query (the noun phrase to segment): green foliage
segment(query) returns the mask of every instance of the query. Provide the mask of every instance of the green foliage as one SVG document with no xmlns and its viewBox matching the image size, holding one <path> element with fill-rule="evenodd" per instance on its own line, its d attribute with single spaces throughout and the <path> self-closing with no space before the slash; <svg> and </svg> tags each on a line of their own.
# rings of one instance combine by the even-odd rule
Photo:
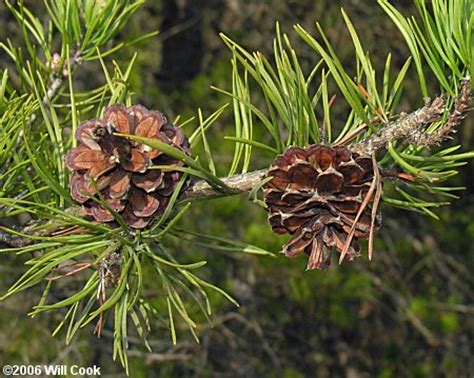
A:
<svg viewBox="0 0 474 378">
<path fill-rule="evenodd" d="M 415 16 L 406 20 L 396 8 L 387 1 L 379 1 L 380 6 L 396 24 L 406 41 L 412 54 L 397 75 L 392 74 L 391 54 L 387 55 L 383 70 L 377 72 L 368 53 L 364 49 L 352 22 L 345 11 L 341 11 L 354 47 L 355 79 L 342 63 L 320 24 L 316 24 L 322 43 L 299 25 L 295 25 L 296 32 L 314 51 L 319 59 L 315 65 L 308 73 L 304 73 L 287 35 L 282 36 L 277 23 L 274 45 L 274 66 L 260 52 L 250 53 L 226 36 L 221 36 L 233 53 L 233 76 L 240 86 L 233 85 L 232 92 L 220 91 L 234 100 L 234 116 L 237 127 L 235 136 L 227 138 L 237 142 L 237 146 L 243 143 L 261 150 L 283 152 L 288 146 L 307 146 L 313 143 L 328 143 L 334 145 L 349 144 L 353 138 L 356 143 L 369 137 L 396 119 L 404 119 L 397 112 L 399 103 L 412 60 L 420 81 L 421 91 L 420 97 L 428 97 L 424 67 L 427 65 L 447 96 L 447 108 L 443 116 L 429 127 L 426 133 L 433 133 L 443 127 L 458 95 L 460 81 L 469 75 L 473 60 L 471 45 L 474 3 L 470 1 L 435 1 L 428 5 L 422 0 L 416 0 L 421 25 L 417 25 Z M 393 190 L 386 191 L 383 199 L 387 204 L 437 217 L 431 209 L 448 204 L 447 199 L 458 198 L 450 192 L 464 189 L 442 185 L 446 180 L 457 174 L 456 168 L 466 164 L 466 160 L 474 157 L 474 152 L 455 153 L 461 146 L 444 147 L 435 152 L 403 140 L 390 142 L 386 154 L 379 161 L 380 166 L 391 169 L 398 167 L 412 176 L 415 182 L 393 181 Z M 342 129 L 331 124 L 331 102 L 328 91 L 335 84 L 350 108 Z M 272 137 L 273 145 L 269 146 L 254 139 L 240 136 L 245 132 L 240 125 L 241 114 L 245 114 L 245 124 L 251 123 L 253 114 Z M 257 105 L 252 103 L 252 88 L 247 79 L 249 75 L 265 98 L 266 110 L 262 111 Z M 318 107 L 324 120 L 319 123 L 317 113 Z M 233 164 L 237 165 L 239 157 L 236 153 Z M 318 84 L 312 83 L 320 77 Z M 242 71 L 244 79 L 239 78 Z"/>
<path fill-rule="evenodd" d="M 44 288 L 40 300 L 29 315 L 34 316 L 44 312 L 62 310 L 64 315 L 53 334 L 65 333 L 66 343 L 70 343 L 82 328 L 91 322 L 97 322 L 96 331 L 100 333 L 106 314 L 113 313 L 114 337 L 114 359 L 118 358 L 128 373 L 128 341 L 129 324 L 133 326 L 148 348 L 146 337 L 150 330 L 150 317 L 161 317 L 169 329 L 173 344 L 177 341 L 176 328 L 177 317 L 182 319 L 196 339 L 196 324 L 188 313 L 188 305 L 195 303 L 206 319 L 212 313 L 208 291 L 215 291 L 237 305 L 235 300 L 223 290 L 201 278 L 194 272 L 205 265 L 206 261 L 184 264 L 177 261 L 166 245 L 183 233 L 190 242 L 220 250 L 265 255 L 269 252 L 245 243 L 195 233 L 178 228 L 180 219 L 190 207 L 191 202 L 177 209 L 178 196 L 188 174 L 204 178 L 213 185 L 228 189 L 217 177 L 205 133 L 224 111 L 225 105 L 206 118 L 198 111 L 198 125 L 189 139 L 193 147 L 203 144 L 209 168 L 156 140 L 143 141 L 186 163 L 185 173 L 162 216 L 146 231 L 131 232 L 121 217 L 99 197 L 98 202 L 113 213 L 119 229 L 97 224 L 81 217 L 73 207 L 68 188 L 69 176 L 64 163 L 65 153 L 76 144 L 74 133 L 80 121 L 94 116 L 99 117 L 107 106 L 117 103 L 132 104 L 129 80 L 135 60 L 136 53 L 124 69 L 115 61 L 107 63 L 105 57 L 131 44 L 120 43 L 110 48 L 112 39 L 143 2 L 47 1 L 46 5 L 52 21 L 46 31 L 39 20 L 23 5 L 7 4 L 22 28 L 29 59 L 10 43 L 0 45 L 17 65 L 20 85 L 14 89 L 5 70 L 1 82 L 1 144 L 3 148 L 0 156 L 2 185 L 0 203 L 3 219 L 27 214 L 33 222 L 38 222 L 34 229 L 37 237 L 6 228 L 1 228 L 20 238 L 30 239 L 35 243 L 24 247 L 0 249 L 2 254 L 32 255 L 26 262 L 28 269 L 0 299 L 5 299 L 38 285 Z M 74 74 L 83 61 L 100 61 L 105 81 L 104 86 L 80 92 L 74 88 Z M 83 281 L 83 287 L 65 299 L 51 302 L 49 294 L 60 282 L 79 275 Z M 143 269 L 145 265 L 156 276 L 162 293 L 158 302 L 149 301 L 143 294 L 144 284 Z M 108 289 L 103 264 L 116 251 L 120 256 L 120 274 L 114 287 Z M 58 38 L 61 42 L 60 66 L 54 67 L 53 43 Z M 66 235 L 41 236 L 59 227 Z M 157 167 L 152 168 L 178 170 L 180 166 Z M 33 48 L 32 36 L 41 50 Z M 156 34 L 152 33 L 142 37 L 140 41 Z M 47 64 L 37 59 L 44 56 Z M 108 50 L 101 52 L 101 47 L 106 45 Z M 77 230 L 82 231 L 77 234 L 67 232 Z"/>
<path fill-rule="evenodd" d="M 414 0 L 419 12 L 418 19 L 413 16 L 406 18 L 392 5 L 386 0 L 378 0 L 379 4 L 395 23 L 402 33 L 413 56 L 417 71 L 423 96 L 428 97 L 428 92 L 422 56 L 443 90 L 453 96 L 457 93 L 456 87 L 460 79 L 468 76 L 472 77 L 474 73 L 472 44 L 474 20 L 474 4 L 471 0 L 450 1 L 436 0 L 428 3 L 424 0 Z"/>
<path fill-rule="evenodd" d="M 274 57 L 277 67 L 273 68 L 269 61 L 260 53 L 251 54 L 223 34 L 222 38 L 233 52 L 233 92 L 231 93 L 216 89 L 221 92 L 231 96 L 234 101 L 234 114 L 237 126 L 235 140 L 239 143 L 245 143 L 250 146 L 258 147 L 272 151 L 282 152 L 291 145 L 309 145 L 309 140 L 320 141 L 319 128 L 315 110 L 315 106 L 321 94 L 321 86 L 314 94 L 310 95 L 312 81 L 321 65 L 320 62 L 315 66 L 309 78 L 305 78 L 296 54 L 287 36 L 282 37 L 277 24 L 277 36 L 274 42 Z M 252 121 L 251 115 L 253 112 L 273 138 L 274 146 L 269 149 L 265 144 L 253 141 L 251 133 L 246 128 Z M 251 103 L 248 74 L 254 79 L 263 93 L 267 107 L 268 116 Z M 243 80 L 239 73 L 241 65 L 245 73 Z M 238 154 L 234 159 L 234 165 L 237 160 Z M 248 136 L 242 138 L 243 133 Z"/>
<path fill-rule="evenodd" d="M 356 82 L 318 23 L 319 41 L 299 26 L 294 27 L 300 39 L 312 49 L 316 63 L 307 72 L 293 47 L 296 43 L 277 26 L 272 58 L 266 58 L 263 53 L 250 53 L 226 36 L 221 37 L 233 53 L 228 91 L 217 89 L 230 101 L 210 114 L 199 109 L 195 117 L 173 122 L 186 128 L 193 151 L 203 151 L 190 157 L 155 140 L 128 135 L 118 135 L 143 142 L 185 163 L 187 167 L 157 166 L 153 169 L 179 170 L 185 173 L 162 217 L 145 231 L 129 231 L 119 214 L 113 213 L 120 227 L 112 228 L 85 220 L 75 209 L 68 190 L 69 174 L 65 168 L 63 156 L 75 143 L 74 132 L 81 121 L 100 116 L 108 105 L 116 103 L 132 104 L 133 89 L 130 83 L 136 61 L 137 53 L 126 63 L 109 59 L 114 53 L 156 35 L 151 32 L 131 42 L 114 43 L 114 39 L 130 17 L 143 5 L 144 1 L 46 1 L 49 22 L 45 24 L 23 5 L 6 4 L 19 23 L 25 46 L 16 46 L 8 40 L 0 44 L 16 68 L 14 82 L 6 69 L 0 73 L 0 217 L 6 221 L 20 215 L 32 221 L 37 235 L 33 236 L 5 227 L 0 228 L 20 238 L 32 239 L 33 244 L 21 247 L 0 249 L 0 255 L 26 259 L 26 270 L 0 299 L 5 299 L 28 290 L 41 289 L 40 301 L 29 314 L 33 316 L 59 310 L 59 323 L 53 334 L 63 333 L 68 345 L 87 324 L 108 321 L 113 325 L 113 356 L 129 371 L 128 355 L 130 332 L 136 333 L 147 350 L 152 350 L 148 340 L 154 318 L 158 319 L 175 345 L 184 326 L 197 341 L 200 320 L 211 322 L 211 303 L 225 308 L 224 300 L 237 305 L 236 299 L 206 278 L 205 264 L 214 264 L 224 271 L 211 253 L 219 251 L 229 258 L 246 255 L 269 256 L 280 247 L 282 238 L 263 233 L 257 223 L 238 225 L 237 212 L 243 212 L 240 199 L 228 199 L 216 206 L 215 213 L 235 225 L 232 236 L 245 234 L 249 243 L 221 235 L 229 230 L 220 223 L 204 234 L 185 218 L 194 212 L 193 200 L 182 201 L 178 196 L 187 176 L 202 178 L 223 194 L 234 193 L 217 175 L 221 168 L 214 149 L 215 140 L 208 134 L 229 106 L 234 118 L 234 135 L 225 138 L 235 143 L 227 175 L 249 172 L 251 166 L 284 151 L 289 146 L 306 146 L 312 143 L 339 144 L 354 134 L 356 142 L 373 134 L 396 116 L 410 70 L 414 65 L 420 84 L 420 97 L 429 95 L 427 75 L 432 75 L 442 91 L 449 94 L 447 114 L 432 126 L 430 133 L 442 126 L 458 92 L 458 80 L 473 72 L 472 44 L 473 2 L 469 0 L 434 1 L 429 4 L 418 0 L 419 20 L 405 18 L 387 1 L 379 1 L 380 5 L 400 29 L 412 53 L 398 73 L 394 71 L 390 53 L 380 71 L 363 47 L 355 26 L 344 10 L 342 15 L 354 46 Z M 417 177 L 414 183 L 396 183 L 386 190 L 385 203 L 435 216 L 431 209 L 447 203 L 439 198 L 456 198 L 451 192 L 462 188 L 444 186 L 443 182 L 457 173 L 457 168 L 474 156 L 472 152 L 459 152 L 459 146 L 430 151 L 401 142 L 392 144 L 380 162 L 382 167 L 397 166 Z M 371 276 L 347 271 L 322 275 L 287 272 L 275 258 L 265 261 L 274 282 L 287 280 L 289 301 L 307 307 L 318 319 L 328 319 L 329 326 L 347 330 L 354 328 L 357 321 L 345 306 L 355 311 L 359 302 L 379 300 Z M 446 313 L 439 319 L 432 319 L 430 301 L 414 298 L 409 309 L 424 321 L 448 334 L 457 330 L 461 321 L 456 314 Z M 98 63 L 103 70 L 104 84 L 95 88 L 81 88 L 74 79 L 85 61 Z M 121 270 L 115 286 L 107 287 L 102 263 L 114 252 L 120 252 Z M 333 119 L 332 92 L 336 85 L 350 108 L 342 128 Z M 49 293 L 72 282 L 74 277 L 81 284 L 72 295 L 56 300 Z M 187 261 L 189 257 L 183 251 L 205 250 L 212 258 Z M 278 298 L 275 313 L 290 322 L 287 305 Z M 197 80 L 193 87 L 199 98 L 203 90 L 202 80 Z M 290 378 L 301 374 L 290 366 L 283 373 Z M 257 186 L 248 197 L 260 205 Z M 401 240 L 400 254 L 406 253 L 409 242 Z M 47 237 L 48 231 L 59 228 L 66 232 Z M 228 279 L 221 278 L 220 286 L 231 287 Z M 57 63 L 53 46 L 61 46 Z M 273 288 L 269 285 L 260 289 L 270 294 Z M 388 369 L 380 376 L 394 376 Z M 329 302 L 326 307 L 319 302 L 323 298 Z M 423 365 L 412 370 L 426 371 Z M 72 266 L 76 271 L 61 271 Z M 257 101 L 263 97 L 263 108 Z"/>
</svg>

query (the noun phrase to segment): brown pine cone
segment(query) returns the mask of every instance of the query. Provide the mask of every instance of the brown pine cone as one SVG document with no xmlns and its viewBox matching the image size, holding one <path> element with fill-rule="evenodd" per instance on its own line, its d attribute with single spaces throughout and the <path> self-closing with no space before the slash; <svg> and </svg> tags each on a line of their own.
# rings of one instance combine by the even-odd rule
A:
<svg viewBox="0 0 474 378">
<path fill-rule="evenodd" d="M 162 214 L 168 203 L 171 195 L 179 182 L 182 173 L 175 171 L 165 172 L 155 169 L 148 169 L 152 165 L 174 165 L 183 166 L 182 162 L 172 158 L 144 144 L 113 135 L 115 133 L 132 134 L 144 137 L 153 138 L 170 145 L 190 155 L 189 143 L 181 128 L 171 125 L 161 112 L 148 110 L 140 104 L 127 108 L 121 105 L 113 105 L 107 109 L 102 119 L 92 119 L 78 126 L 75 136 L 80 143 L 68 153 L 65 160 L 67 166 L 73 173 L 70 183 L 71 197 L 82 204 L 85 213 L 101 223 L 115 221 L 112 213 L 91 198 L 99 199 L 99 194 L 113 210 L 120 214 L 128 225 L 133 228 L 145 228 L 153 218 Z"/>
<path fill-rule="evenodd" d="M 343 146 L 334 148 L 319 144 L 305 148 L 292 147 L 286 150 L 284 154 L 277 156 L 266 177 L 273 177 L 264 187 L 265 202 L 269 213 L 269 222 L 274 232 L 278 234 L 288 233 L 294 236 L 283 246 L 283 253 L 289 257 L 295 257 L 303 252 L 309 256 L 307 269 L 323 269 L 330 265 L 330 251 L 333 246 L 339 253 L 345 252 L 344 259 L 351 260 L 360 254 L 360 246 L 357 240 L 369 238 L 372 222 L 372 206 L 375 196 L 371 195 L 368 205 L 364 207 L 363 202 L 369 192 L 374 179 L 374 168 L 371 158 L 359 156 Z M 345 245 L 354 225 L 350 243 Z M 356 217 L 362 208 L 361 213 L 356 223 Z"/>
</svg>

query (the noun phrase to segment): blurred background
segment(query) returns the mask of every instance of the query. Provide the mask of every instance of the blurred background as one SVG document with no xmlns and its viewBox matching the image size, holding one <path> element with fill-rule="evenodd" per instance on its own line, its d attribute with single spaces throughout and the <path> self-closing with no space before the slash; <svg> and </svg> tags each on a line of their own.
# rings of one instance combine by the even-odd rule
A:
<svg viewBox="0 0 474 378">
<path fill-rule="evenodd" d="M 238 309 L 219 296 L 212 296 L 214 314 L 211 328 L 195 309 L 201 343 L 197 344 L 183 326 L 178 325 L 178 343 L 173 347 L 167 328 L 157 321 L 148 337 L 154 353 L 147 352 L 139 338 L 130 337 L 130 368 L 132 377 L 421 377 L 472 377 L 474 373 L 474 287 L 473 283 L 474 205 L 474 168 L 472 164 L 461 168 L 460 173 L 450 181 L 451 186 L 465 186 L 460 199 L 437 211 L 441 219 L 437 221 L 418 214 L 383 206 L 383 226 L 378 234 L 374 259 L 370 264 L 365 256 L 327 271 L 305 271 L 306 258 L 289 260 L 278 254 L 276 258 L 247 256 L 212 251 L 177 241 L 172 247 L 178 261 L 189 262 L 206 259 L 209 263 L 201 274 L 233 295 L 241 305 Z M 248 49 L 271 55 L 276 20 L 280 21 L 282 30 L 290 35 L 294 47 L 306 68 L 313 66 L 318 57 L 293 33 L 292 25 L 298 23 L 315 35 L 315 21 L 320 22 L 345 66 L 354 69 L 352 45 L 340 15 L 341 5 L 350 16 L 377 69 L 382 69 L 387 53 L 392 52 L 392 61 L 399 69 L 409 55 L 401 35 L 374 1 L 352 0 L 287 1 L 271 0 L 159 0 L 148 2 L 130 21 L 114 42 L 128 41 L 153 30 L 161 30 L 159 36 L 131 50 L 124 50 L 112 56 L 120 66 L 125 66 L 136 50 L 139 54 L 131 79 L 135 102 L 164 112 L 170 119 L 195 115 L 198 107 L 207 115 L 229 100 L 211 89 L 211 84 L 227 90 L 231 85 L 230 53 L 217 34 L 222 31 Z M 44 315 L 31 319 L 26 314 L 42 292 L 37 287 L 0 304 L 0 364 L 57 364 L 98 365 L 102 367 L 102 376 L 123 376 L 122 367 L 112 361 L 112 333 L 108 324 L 99 340 L 92 334 L 93 326 L 86 328 L 74 342 L 65 347 L 61 334 L 52 339 L 51 332 L 61 319 L 62 313 Z M 274 235 L 267 224 L 265 212 L 242 196 L 197 202 L 181 225 L 191 230 L 246 241 L 277 253 L 285 238 Z M 227 111 L 212 128 L 209 139 L 224 176 L 232 158 L 232 142 L 223 142 L 223 136 L 233 134 L 232 111 Z M 7 255 L 0 259 L 0 292 L 4 292 L 24 270 L 20 258 Z M 102 69 L 97 64 L 82 64 L 74 86 L 80 89 L 94 88 L 104 82 Z M 0 8 L 0 40 L 21 41 L 21 31 L 2 1 Z M 410 72 L 399 111 L 414 109 L 423 103 L 415 73 Z M 452 144 L 463 144 L 463 151 L 474 147 L 474 124 L 472 115 L 464 121 Z M 339 95 L 333 107 L 333 124 L 345 120 L 347 107 Z M 273 156 L 256 153 L 252 166 L 256 169 L 268 166 Z M 406 15 L 414 12 L 412 1 L 392 1 Z M 45 14 L 41 2 L 24 1 L 38 15 Z M 147 282 L 146 296 L 161 295 L 154 282 Z M 0 51 L 0 67 L 9 67 L 12 63 Z M 431 93 L 436 96 L 438 90 L 433 83 Z"/>
</svg>

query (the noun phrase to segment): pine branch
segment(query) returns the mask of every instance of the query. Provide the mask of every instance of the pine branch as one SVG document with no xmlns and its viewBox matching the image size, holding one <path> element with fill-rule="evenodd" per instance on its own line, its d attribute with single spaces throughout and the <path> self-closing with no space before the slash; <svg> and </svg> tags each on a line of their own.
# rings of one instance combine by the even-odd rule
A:
<svg viewBox="0 0 474 378">
<path fill-rule="evenodd" d="M 460 122 L 467 111 L 471 96 L 471 82 L 468 77 L 460 82 L 460 91 L 455 103 L 453 112 L 448 118 L 447 122 L 433 134 L 428 134 L 424 132 L 427 126 L 432 123 L 439 120 L 445 111 L 446 103 L 446 95 L 441 95 L 421 108 L 409 114 L 403 114 L 395 121 L 387 123 L 376 133 L 370 136 L 361 142 L 353 145 L 351 149 L 359 154 L 369 156 L 374 152 L 384 147 L 390 142 L 401 140 L 408 140 L 412 145 L 419 146 L 433 146 L 439 144 L 444 141 Z"/>
<path fill-rule="evenodd" d="M 52 80 L 47 87 L 45 96 L 43 96 L 42 100 L 42 104 L 45 106 L 53 99 L 61 88 L 63 84 L 64 80 L 64 76 L 65 75 L 61 76 L 57 73 L 55 73 Z M 72 52 L 70 60 L 70 65 L 67 70 L 67 75 L 71 74 L 73 69 L 76 65 L 80 64 L 80 53 L 81 52 L 77 51 L 73 53 Z M 28 125 L 32 124 L 37 118 L 37 114 L 33 113 L 28 121 L 27 120 Z M 17 147 L 19 144 L 23 136 L 23 131 L 19 135 L 17 142 Z"/>
<path fill-rule="evenodd" d="M 222 178 L 222 182 L 232 189 L 229 191 L 223 191 L 204 180 L 196 181 L 193 186 L 180 197 L 181 202 L 191 200 L 206 199 L 224 196 L 228 196 L 248 192 L 260 182 L 268 171 L 268 169 L 262 169 L 248 173 Z M 54 229 L 49 228 L 47 232 L 44 226 L 49 226 L 54 227 L 54 221 L 45 222 L 34 221 L 18 230 L 22 234 L 30 235 L 34 237 L 48 236 L 52 236 L 60 232 L 60 228 Z M 8 231 L 8 228 L 0 226 L 0 245 L 4 244 L 11 247 L 20 248 L 32 244 L 35 239 L 15 235 Z M 73 206 L 66 209 L 70 214 L 81 215 L 81 208 L 78 206 Z M 39 225 L 42 225 L 43 230 L 38 230 Z"/>
<path fill-rule="evenodd" d="M 365 156 L 369 156 L 396 140 L 406 140 L 413 145 L 433 146 L 438 144 L 448 136 L 460 122 L 467 111 L 471 96 L 470 91 L 470 80 L 466 79 L 461 82 L 459 95 L 455 102 L 454 109 L 444 125 L 436 132 L 432 134 L 427 134 L 423 132 L 427 125 L 439 119 L 445 111 L 446 101 L 446 95 L 441 95 L 421 108 L 408 114 L 402 115 L 396 120 L 385 124 L 378 132 L 359 142 L 349 146 L 351 150 Z M 215 186 L 204 180 L 196 181 L 192 187 L 179 198 L 181 202 L 193 200 L 214 198 L 224 196 L 229 196 L 250 191 L 258 185 L 270 169 L 266 168 L 220 179 L 229 190 L 224 190 Z M 27 237 L 21 237 L 13 234 L 4 227 L 0 227 L 0 243 L 13 247 L 22 247 L 33 243 L 34 239 Z M 35 221 L 20 229 L 20 233 L 33 236 L 44 236 L 56 234 L 61 229 L 36 230 L 42 222 Z M 67 209 L 67 211 L 76 214 L 80 214 L 80 207 L 74 206 Z M 45 224 L 53 226 L 53 220 Z"/>
<path fill-rule="evenodd" d="M 413 144 L 429 146 L 432 145 L 440 145 L 445 139 L 451 138 L 450 134 L 456 132 L 456 127 L 461 122 L 468 110 L 471 97 L 471 89 L 470 80 L 466 79 L 461 82 L 460 92 L 455 102 L 452 113 L 451 113 L 443 127 L 439 129 L 433 134 L 425 134 L 419 129 L 414 133 L 410 139 Z"/>
<path fill-rule="evenodd" d="M 203 180 L 195 182 L 191 189 L 183 195 L 182 200 L 201 199 L 233 195 L 250 191 L 262 180 L 268 171 L 268 169 L 260 169 L 252 172 L 236 175 L 220 179 L 233 191 L 229 192 L 225 192 Z"/>
<path fill-rule="evenodd" d="M 64 76 L 65 75 L 61 76 L 57 73 L 53 74 L 53 80 L 49 84 L 46 89 L 46 93 L 43 97 L 41 103 L 45 106 L 53 99 L 61 88 L 64 82 Z M 81 52 L 78 50 L 71 53 L 69 62 L 67 70 L 67 75 L 71 74 L 74 68 L 81 63 Z M 19 134 L 15 144 L 16 148 L 21 144 L 24 134 L 23 129 Z M 37 118 L 37 113 L 32 113 L 30 117 L 27 121 L 27 126 L 31 125 Z M 21 198 L 27 192 L 23 191 L 13 198 L 17 199 Z M 4 209 L 7 206 L 3 205 L 0 205 L 0 210 Z M 4 164 L 4 168 L 7 169 L 9 166 L 9 164 Z M 3 242 L 1 234 L 0 236 L 0 242 Z"/>
</svg>

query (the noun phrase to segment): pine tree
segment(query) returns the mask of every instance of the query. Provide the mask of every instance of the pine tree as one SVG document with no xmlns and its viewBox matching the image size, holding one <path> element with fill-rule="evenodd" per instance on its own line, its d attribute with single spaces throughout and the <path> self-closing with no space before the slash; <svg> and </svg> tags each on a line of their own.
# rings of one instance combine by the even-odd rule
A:
<svg viewBox="0 0 474 378">
<path fill-rule="evenodd" d="M 48 21 L 46 25 L 22 3 L 6 2 L 22 31 L 24 46 L 16 47 L 8 39 L 0 44 L 0 48 L 11 58 L 13 69 L 2 69 L 0 88 L 0 180 L 1 184 L 0 215 L 5 224 L 21 214 L 27 220 L 16 226 L 0 226 L 1 252 L 30 256 L 24 273 L 0 299 L 4 299 L 37 285 L 44 291 L 30 315 L 61 310 L 64 315 L 54 334 L 64 332 L 68 344 L 84 325 L 94 322 L 99 337 L 107 319 L 114 327 L 114 352 L 128 373 L 128 323 L 134 326 L 148 348 L 146 336 L 151 317 L 164 317 L 176 344 L 175 318 L 182 318 L 197 341 L 196 324 L 188 313 L 189 306 L 198 304 L 206 318 L 211 315 L 210 294 L 217 293 L 237 305 L 232 296 L 199 275 L 199 270 L 207 261 L 183 263 L 169 246 L 174 238 L 184 237 L 213 249 L 253 254 L 268 258 L 274 252 L 222 235 L 204 235 L 178 226 L 194 202 L 245 193 L 269 215 L 269 225 L 276 233 L 293 235 L 281 249 L 287 257 L 308 254 L 308 269 L 322 269 L 330 266 L 332 250 L 339 252 L 339 264 L 366 253 L 357 240 L 368 239 L 368 258 L 375 256 L 374 237 L 383 223 L 384 206 L 394 206 L 436 217 L 433 209 L 443 206 L 457 188 L 444 184 L 473 155 L 474 151 L 458 152 L 459 146 L 445 146 L 470 108 L 474 61 L 472 48 L 474 0 L 415 0 L 419 13 L 407 18 L 387 0 L 377 1 L 391 22 L 395 22 L 412 54 L 400 71 L 394 74 L 389 53 L 383 70 L 377 72 L 349 17 L 342 9 L 342 16 L 353 42 L 356 77 L 340 61 L 321 25 L 316 24 L 317 35 L 295 24 L 296 34 L 313 50 L 315 66 L 306 73 L 288 35 L 282 33 L 277 22 L 272 58 L 257 52 L 249 52 L 224 34 L 221 38 L 232 54 L 229 88 L 213 88 L 230 102 L 205 118 L 199 109 L 195 120 L 169 120 L 160 112 L 134 103 L 129 81 L 137 53 L 126 68 L 108 60 L 110 55 L 158 34 L 150 33 L 129 44 L 114 44 L 114 38 L 144 1 L 44 0 Z M 219 178 L 207 132 L 228 107 L 233 113 L 235 133 L 225 139 L 235 142 L 234 154 L 226 176 Z M 101 64 L 106 85 L 82 92 L 76 89 L 74 79 L 85 63 L 95 61 Z M 419 97 L 426 102 L 407 113 L 398 111 L 408 70 L 413 69 L 419 81 Z M 49 294 L 56 283 L 65 283 L 72 276 L 81 276 L 82 288 L 74 294 L 56 302 Z M 342 127 L 331 121 L 332 87 L 350 109 Z M 152 282 L 161 293 L 161 306 L 151 303 L 143 293 L 145 281 Z M 275 159 L 271 167 L 255 167 L 252 163 L 260 153 L 270 154 Z M 440 90 L 430 93 L 428 82 L 435 82 Z M 264 97 L 265 106 L 253 102 L 256 96 Z"/>
</svg>

